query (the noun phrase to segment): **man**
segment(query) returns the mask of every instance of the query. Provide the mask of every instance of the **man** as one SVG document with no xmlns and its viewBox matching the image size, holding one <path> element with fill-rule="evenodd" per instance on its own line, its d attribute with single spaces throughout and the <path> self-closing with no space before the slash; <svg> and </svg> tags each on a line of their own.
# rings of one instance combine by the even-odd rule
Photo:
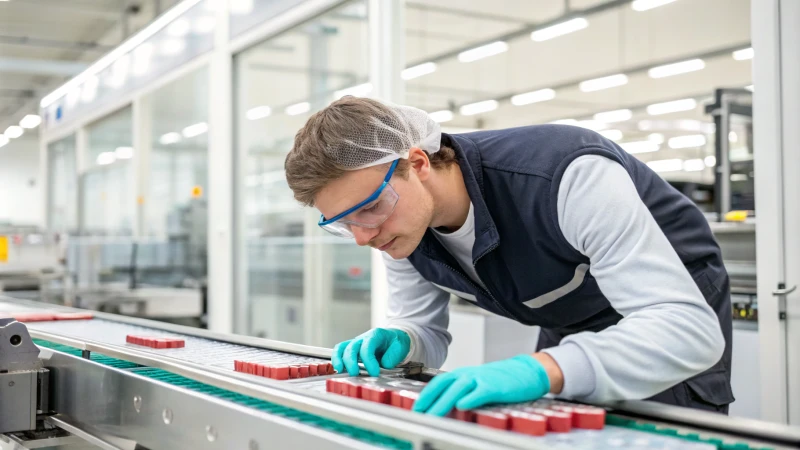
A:
<svg viewBox="0 0 800 450">
<path fill-rule="evenodd" d="M 537 352 L 479 366 L 460 368 L 434 378 L 421 394 L 413 409 L 442 416 L 452 408 L 469 409 L 492 403 L 532 401 L 548 393 L 589 402 L 647 398 L 661 402 L 727 413 L 733 398 L 730 387 L 731 317 L 729 282 L 718 247 L 702 214 L 692 203 L 643 164 L 597 133 L 577 127 L 546 125 L 447 136 L 422 110 L 347 96 L 312 116 L 298 133 L 285 164 L 287 181 L 297 200 L 321 211 L 320 227 L 384 252 L 390 293 L 387 324 L 335 346 L 332 360 L 336 371 L 357 375 L 361 361 L 370 375 L 408 361 L 419 361 L 432 368 L 443 365 L 451 338 L 447 331 L 450 293 L 491 312 L 525 324 L 542 326 Z"/>
</svg>

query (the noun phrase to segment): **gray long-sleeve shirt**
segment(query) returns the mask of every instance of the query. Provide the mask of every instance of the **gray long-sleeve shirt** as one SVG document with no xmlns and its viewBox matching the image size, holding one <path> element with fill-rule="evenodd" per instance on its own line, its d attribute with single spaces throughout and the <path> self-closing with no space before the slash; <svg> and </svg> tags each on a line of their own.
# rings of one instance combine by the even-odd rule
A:
<svg viewBox="0 0 800 450">
<path fill-rule="evenodd" d="M 564 386 L 560 396 L 590 401 L 604 401 L 647 398 L 703 371 L 720 359 L 724 348 L 724 341 L 717 319 L 664 234 L 640 198 L 628 173 L 618 163 L 597 154 L 578 157 L 570 164 L 560 182 L 557 206 L 559 226 L 567 241 L 590 260 L 590 269 L 604 295 L 615 310 L 624 317 L 619 323 L 600 332 L 582 332 L 564 338 L 560 345 L 546 350 L 556 361 L 564 374 Z M 451 337 L 447 331 L 449 294 L 421 276 L 407 259 L 395 260 L 385 254 L 390 298 L 386 326 L 402 329 L 410 334 L 413 346 L 407 360 L 420 361 L 431 367 L 439 367 L 444 363 Z M 468 245 L 470 249 L 475 238 L 473 234 L 448 243 L 444 246 Z M 472 261 L 458 261 L 463 265 Z"/>
</svg>

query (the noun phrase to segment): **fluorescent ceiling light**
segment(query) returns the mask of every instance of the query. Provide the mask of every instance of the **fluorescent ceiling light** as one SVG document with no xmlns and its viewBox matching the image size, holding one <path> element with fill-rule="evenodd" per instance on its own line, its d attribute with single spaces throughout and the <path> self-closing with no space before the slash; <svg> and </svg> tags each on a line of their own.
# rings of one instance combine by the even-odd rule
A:
<svg viewBox="0 0 800 450">
<path fill-rule="evenodd" d="M 416 78 L 435 72 L 437 67 L 435 63 L 431 62 L 427 62 L 415 66 L 404 69 L 401 74 L 402 79 L 406 80 L 410 80 Z"/>
<path fill-rule="evenodd" d="M 0 134 L 0 149 L 9 143 L 9 139 L 4 135 Z"/>
<path fill-rule="evenodd" d="M 123 146 L 125 147 L 117 147 L 115 150 L 114 155 L 116 159 L 128 159 L 132 158 L 134 153 L 134 149 L 131 147 Z"/>
<path fill-rule="evenodd" d="M 154 50 L 153 44 L 148 42 L 143 44 L 132 51 L 133 58 L 132 73 L 136 76 L 140 76 L 146 74 L 149 69 L 151 60 Z"/>
<path fill-rule="evenodd" d="M 670 172 L 679 171 L 683 170 L 683 160 L 679 159 L 668 159 L 666 160 L 661 160 L 651 161 L 646 163 L 653 171 L 658 172 Z"/>
<path fill-rule="evenodd" d="M 19 125 L 23 128 L 27 129 L 31 129 L 35 128 L 40 124 L 42 120 L 40 116 L 35 114 L 28 114 L 20 121 Z"/>
<path fill-rule="evenodd" d="M 96 159 L 96 163 L 99 165 L 108 165 L 113 163 L 116 159 L 115 153 L 113 152 L 103 152 L 98 155 Z"/>
<path fill-rule="evenodd" d="M 732 131 L 730 131 L 729 134 L 729 141 L 733 143 L 737 143 L 738 141 L 738 136 L 736 132 Z"/>
<path fill-rule="evenodd" d="M 495 100 L 488 100 L 484 101 L 468 104 L 461 107 L 459 111 L 461 115 L 469 116 L 487 112 L 497 109 L 499 103 Z"/>
<path fill-rule="evenodd" d="M 704 158 L 704 162 L 707 167 L 712 167 L 716 165 L 716 157 L 712 155 Z"/>
<path fill-rule="evenodd" d="M 589 80 L 581 82 L 579 86 L 581 91 L 586 92 L 592 92 L 610 88 L 624 85 L 628 83 L 628 77 L 624 74 L 618 74 Z"/>
<path fill-rule="evenodd" d="M 552 89 L 542 89 L 540 90 L 515 95 L 511 97 L 511 103 L 516 106 L 520 106 L 540 102 L 547 101 L 555 98 L 555 91 Z"/>
<path fill-rule="evenodd" d="M 6 137 L 10 139 L 14 139 L 18 138 L 23 135 L 24 131 L 22 127 L 14 125 L 12 125 L 7 128 L 4 133 L 5 137 Z"/>
<path fill-rule="evenodd" d="M 372 90 L 374 86 L 370 83 L 365 83 L 350 87 L 340 90 L 334 92 L 334 98 L 339 99 L 345 96 L 350 95 L 357 97 L 366 97 Z"/>
<path fill-rule="evenodd" d="M 576 126 L 596 131 L 602 130 L 608 128 L 608 126 L 605 122 L 601 122 L 596 120 L 582 120 L 575 123 L 575 127 Z"/>
<path fill-rule="evenodd" d="M 646 153 L 654 152 L 659 150 L 660 146 L 656 143 L 651 141 L 634 141 L 632 142 L 627 142 L 619 144 L 622 149 L 631 154 Z"/>
<path fill-rule="evenodd" d="M 99 79 L 95 76 L 87 78 L 86 82 L 83 84 L 80 97 L 83 102 L 87 103 L 91 103 L 96 97 L 97 92 L 97 88 L 99 84 Z"/>
<path fill-rule="evenodd" d="M 310 102 L 302 102 L 295 104 L 291 105 L 285 108 L 285 113 L 290 116 L 300 115 L 306 113 L 310 111 Z"/>
<path fill-rule="evenodd" d="M 739 61 L 752 59 L 754 56 L 754 51 L 752 47 L 743 49 L 732 52 L 732 55 L 734 59 Z"/>
<path fill-rule="evenodd" d="M 190 29 L 190 25 L 187 19 L 181 18 L 176 20 L 167 27 L 167 34 L 174 37 L 181 37 L 185 36 L 189 33 Z"/>
<path fill-rule="evenodd" d="M 703 159 L 691 159 L 683 161 L 683 170 L 687 172 L 701 171 L 705 169 L 706 167 L 705 163 Z"/>
<path fill-rule="evenodd" d="M 660 133 L 652 133 L 647 136 L 648 141 L 653 142 L 657 144 L 661 144 L 664 143 L 665 139 L 664 135 Z"/>
<path fill-rule="evenodd" d="M 197 34 L 204 34 L 209 33 L 215 29 L 216 25 L 216 21 L 215 17 L 211 16 L 204 16 L 195 20 L 192 25 L 192 31 Z"/>
<path fill-rule="evenodd" d="M 257 120 L 265 118 L 271 115 L 272 109 L 268 106 L 264 105 L 249 109 L 246 113 L 246 118 L 249 120 Z"/>
<path fill-rule="evenodd" d="M 648 75 L 652 78 L 657 79 L 691 72 L 701 70 L 706 67 L 703 59 L 693 59 L 676 63 L 659 66 L 652 68 L 648 71 Z"/>
<path fill-rule="evenodd" d="M 160 137 L 159 142 L 163 145 L 168 145 L 176 143 L 182 140 L 180 133 L 175 132 L 171 132 L 165 134 Z"/>
<path fill-rule="evenodd" d="M 453 119 L 453 115 L 452 111 L 448 110 L 442 110 L 434 112 L 428 114 L 430 118 L 438 123 L 442 123 L 447 122 Z"/>
<path fill-rule="evenodd" d="M 577 126 L 578 121 L 574 119 L 560 119 L 562 120 L 558 120 L 550 122 L 548 123 L 550 124 L 563 125 Z"/>
<path fill-rule="evenodd" d="M 685 99 L 666 102 L 649 105 L 646 109 L 649 115 L 659 115 L 691 110 L 695 109 L 697 105 L 696 100 L 689 98 L 690 99 Z"/>
<path fill-rule="evenodd" d="M 464 63 L 476 61 L 484 58 L 502 53 L 508 51 L 508 43 L 501 41 L 498 41 L 485 45 L 461 52 L 458 56 L 458 60 Z"/>
<path fill-rule="evenodd" d="M 181 17 L 187 11 L 203 0 L 183 0 L 157 18 L 139 32 L 115 48 L 84 71 L 43 98 L 40 103 L 41 108 L 45 108 L 59 99 L 72 89 L 82 84 L 86 78 L 96 75 L 109 66 L 121 56 L 126 54 L 146 41 L 155 34 L 177 18 Z"/>
<path fill-rule="evenodd" d="M 585 18 L 575 18 L 570 20 L 563 22 L 538 30 L 531 32 L 531 40 L 539 42 L 551 39 L 587 28 L 589 23 Z"/>
<path fill-rule="evenodd" d="M 168 39 L 163 42 L 160 48 L 161 53 L 168 56 L 175 55 L 182 52 L 185 49 L 186 45 L 185 41 L 182 39 Z"/>
<path fill-rule="evenodd" d="M 754 92 L 754 85 L 750 84 L 752 85 L 745 86 L 745 89 L 750 91 L 753 92 Z"/>
<path fill-rule="evenodd" d="M 668 139 L 668 144 L 670 148 L 675 149 L 692 148 L 704 146 L 706 143 L 706 136 L 699 134 L 695 135 L 689 135 L 676 137 Z"/>
<path fill-rule="evenodd" d="M 629 109 L 619 109 L 621 110 L 616 110 L 598 113 L 593 116 L 595 120 L 602 122 L 611 123 L 626 121 L 632 118 L 632 111 Z"/>
<path fill-rule="evenodd" d="M 600 131 L 599 134 L 600 134 L 606 138 L 613 141 L 618 141 L 622 139 L 623 138 L 623 134 L 621 130 L 615 129 L 612 129 L 608 130 Z"/>
<path fill-rule="evenodd" d="M 248 14 L 252 12 L 254 8 L 254 0 L 230 0 L 229 5 L 230 13 L 236 15 L 244 15 Z"/>
<path fill-rule="evenodd" d="M 207 132 L 208 130 L 208 124 L 205 122 L 202 122 L 188 126 L 182 130 L 182 135 L 186 138 L 190 138 L 198 136 Z"/>
<path fill-rule="evenodd" d="M 634 0 L 631 5 L 632 9 L 639 12 L 645 11 L 653 9 L 673 2 L 677 0 Z"/>
</svg>

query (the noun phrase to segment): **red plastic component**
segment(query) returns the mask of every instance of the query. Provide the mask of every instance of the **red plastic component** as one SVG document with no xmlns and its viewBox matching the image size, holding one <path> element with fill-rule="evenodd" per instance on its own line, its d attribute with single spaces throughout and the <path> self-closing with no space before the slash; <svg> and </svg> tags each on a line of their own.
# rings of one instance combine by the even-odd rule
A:
<svg viewBox="0 0 800 450">
<path fill-rule="evenodd" d="M 419 392 L 410 391 L 406 390 L 399 391 L 399 395 L 401 399 L 401 407 L 408 410 L 412 409 L 415 402 L 419 396 Z"/>
<path fill-rule="evenodd" d="M 21 322 L 29 322 L 50 321 L 55 320 L 55 314 L 48 312 L 20 312 L 16 313 L 11 313 L 11 315 L 16 321 Z"/>
<path fill-rule="evenodd" d="M 505 430 L 509 429 L 510 421 L 509 415 L 497 411 L 477 410 L 475 412 L 476 418 L 476 422 L 481 425 L 493 428 Z"/>
<path fill-rule="evenodd" d="M 309 366 L 307 365 L 300 365 L 298 366 L 299 370 L 299 378 L 304 378 L 309 377 L 310 373 Z"/>
<path fill-rule="evenodd" d="M 357 380 L 349 380 L 345 383 L 347 383 L 347 393 L 346 395 L 352 398 L 361 398 L 362 386 Z"/>
<path fill-rule="evenodd" d="M 390 404 L 393 406 L 398 407 L 402 407 L 403 398 L 401 396 L 399 391 L 392 390 L 391 392 L 390 390 Z"/>
<path fill-rule="evenodd" d="M 474 411 L 469 410 L 465 410 L 453 409 L 452 413 L 454 414 L 453 418 L 463 421 L 468 422 L 476 422 L 476 415 Z"/>
<path fill-rule="evenodd" d="M 331 378 L 326 380 L 326 392 L 333 393 L 335 393 L 335 385 L 337 381 L 336 379 Z"/>
<path fill-rule="evenodd" d="M 547 429 L 547 418 L 541 415 L 537 414 L 515 411 L 508 412 L 510 420 L 510 430 L 534 436 L 541 436 L 545 434 Z"/>
<path fill-rule="evenodd" d="M 308 365 L 309 371 L 309 376 L 316 376 L 318 375 L 317 368 L 317 364 L 315 363 L 311 363 Z"/>
<path fill-rule="evenodd" d="M 269 378 L 279 380 L 288 380 L 290 377 L 290 367 L 285 365 L 277 365 L 273 366 L 269 366 L 270 370 L 269 371 Z"/>
<path fill-rule="evenodd" d="M 175 348 L 182 348 L 186 345 L 184 339 L 161 337 L 152 337 L 132 335 L 126 335 L 126 342 L 158 349 Z"/>
<path fill-rule="evenodd" d="M 391 400 L 391 393 L 389 390 L 379 386 L 371 384 L 362 385 L 361 398 L 370 401 L 378 403 L 389 404 Z"/>
<path fill-rule="evenodd" d="M 325 363 L 326 369 L 327 374 L 335 374 L 336 372 L 333 367 L 332 363 Z M 319 372 L 319 369 L 318 370 Z"/>
<path fill-rule="evenodd" d="M 73 313 L 55 313 L 55 320 L 87 320 L 93 318 L 93 314 L 88 312 L 77 312 Z"/>
<path fill-rule="evenodd" d="M 574 408 L 572 415 L 573 420 L 572 424 L 575 428 L 586 429 L 592 429 L 599 430 L 604 428 L 606 412 L 603 408 L 587 407 L 585 408 Z"/>
<path fill-rule="evenodd" d="M 234 370 L 237 372 L 242 372 L 242 366 L 243 362 L 239 360 L 234 360 Z M 126 342 L 130 342 L 131 336 L 128 336 L 126 340 L 128 341 Z"/>
<path fill-rule="evenodd" d="M 527 412 L 540 415 L 546 417 L 547 421 L 547 430 L 555 432 L 569 432 L 572 427 L 572 414 L 570 413 L 539 408 L 525 408 L 524 411 Z"/>
</svg>

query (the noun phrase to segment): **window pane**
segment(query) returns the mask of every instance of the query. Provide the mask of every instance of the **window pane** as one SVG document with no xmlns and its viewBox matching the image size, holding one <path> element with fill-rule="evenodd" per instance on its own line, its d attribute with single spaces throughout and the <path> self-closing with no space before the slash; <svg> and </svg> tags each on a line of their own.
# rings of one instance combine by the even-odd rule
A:
<svg viewBox="0 0 800 450">
<path fill-rule="evenodd" d="M 246 228 L 245 254 L 247 277 L 245 309 L 248 322 L 238 331 L 275 339 L 329 347 L 366 330 L 370 324 L 370 252 L 351 241 L 330 236 L 316 226 L 319 213 L 311 208 L 302 208 L 294 199 L 285 179 L 283 168 L 285 158 L 293 143 L 294 136 L 311 114 L 333 101 L 336 91 L 366 83 L 369 69 L 366 1 L 352 2 L 283 34 L 259 44 L 236 56 L 237 139 L 244 177 L 240 182 L 241 209 L 238 213 Z"/>
<path fill-rule="evenodd" d="M 77 184 L 76 161 L 76 150 L 75 135 L 59 140 L 48 145 L 48 175 L 49 179 L 48 206 L 48 225 L 51 230 L 62 232 L 75 232 L 77 227 Z"/>
</svg>

